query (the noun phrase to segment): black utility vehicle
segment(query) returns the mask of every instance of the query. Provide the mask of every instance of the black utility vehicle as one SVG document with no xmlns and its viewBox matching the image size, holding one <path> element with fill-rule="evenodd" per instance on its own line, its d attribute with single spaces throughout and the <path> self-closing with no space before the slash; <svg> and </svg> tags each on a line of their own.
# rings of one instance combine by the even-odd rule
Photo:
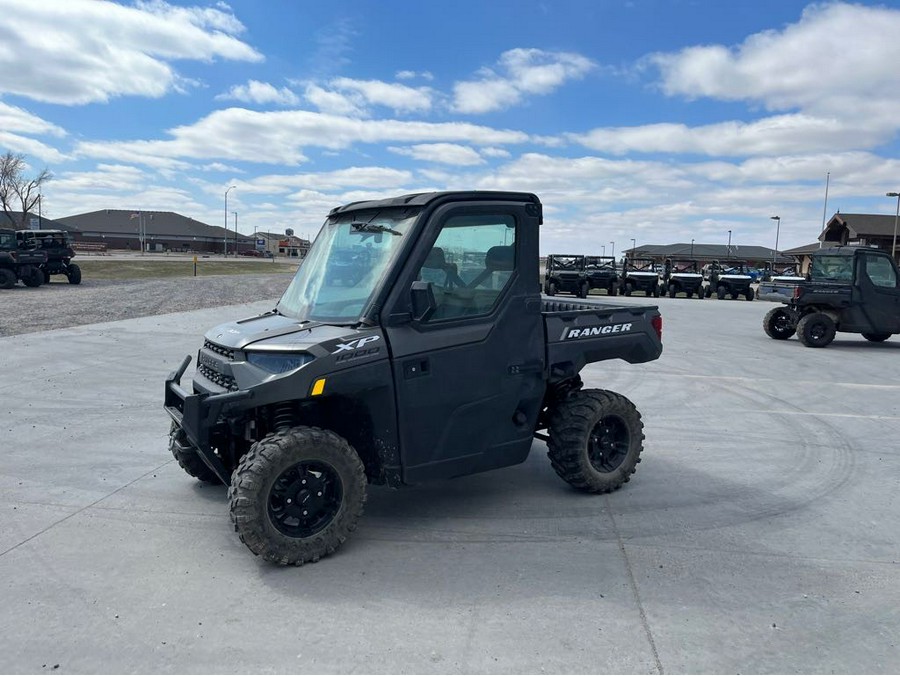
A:
<svg viewBox="0 0 900 676">
<path fill-rule="evenodd" d="M 81 284 L 81 271 L 78 265 L 70 261 L 75 255 L 70 234 L 65 231 L 44 229 L 42 230 L 21 230 L 16 233 L 20 247 L 40 250 L 46 254 L 47 260 L 41 267 L 44 283 L 49 283 L 52 275 L 64 274 L 71 284 Z"/>
<path fill-rule="evenodd" d="M 720 261 L 716 260 L 709 267 L 709 283 L 706 289 L 705 297 L 710 297 L 714 290 L 718 299 L 722 300 L 729 296 L 733 299 L 743 296 L 750 301 L 754 300 L 755 294 L 751 285 L 753 280 L 749 273 L 747 263 L 740 261 Z"/>
<path fill-rule="evenodd" d="M 44 252 L 19 246 L 15 230 L 7 229 L 0 229 L 0 289 L 8 289 L 13 287 L 19 279 L 28 287 L 38 287 L 44 282 L 44 276 L 40 267 L 46 263 L 47 257 Z"/>
<path fill-rule="evenodd" d="M 620 292 L 629 297 L 635 291 L 644 291 L 646 296 L 660 297 L 660 280 L 655 262 L 651 259 L 625 257 L 623 263 L 620 286 Z"/>
<path fill-rule="evenodd" d="M 616 264 L 615 258 L 611 256 L 585 256 L 584 263 L 585 276 L 588 283 L 588 293 L 590 289 L 602 289 L 606 291 L 607 295 L 614 296 L 618 294 L 619 277 Z"/>
<path fill-rule="evenodd" d="M 689 299 L 696 294 L 698 298 L 703 299 L 703 277 L 699 262 L 694 259 L 673 259 L 669 258 L 665 261 L 663 277 L 663 287 L 667 292 L 670 298 L 675 298 L 677 294 L 684 293 Z"/>
<path fill-rule="evenodd" d="M 873 342 L 881 342 L 900 332 L 900 280 L 896 265 L 887 253 L 866 247 L 841 246 L 817 251 L 812 257 L 808 279 L 796 282 L 793 298 L 787 302 L 787 307 L 775 307 L 766 314 L 763 324 L 766 334 L 776 340 L 785 340 L 796 333 L 801 343 L 808 347 L 824 347 L 831 343 L 837 332 L 856 333 Z"/>
<path fill-rule="evenodd" d="M 544 293 L 551 296 L 561 292 L 574 294 L 581 298 L 586 297 L 589 291 L 589 285 L 585 272 L 585 256 L 581 255 L 559 254 L 552 254 L 547 256 L 546 263 L 546 272 L 544 282 Z"/>
<path fill-rule="evenodd" d="M 568 483 L 586 492 L 605 493 L 628 481 L 640 459 L 644 428 L 635 406 L 619 393 L 583 388 L 579 373 L 588 363 L 617 358 L 637 364 L 660 356 L 662 320 L 656 307 L 542 299 L 539 293 L 539 227 L 542 221 L 542 203 L 532 194 L 478 191 L 420 194 L 346 205 L 332 210 L 297 274 L 272 312 L 215 327 L 206 334 L 190 392 L 179 385 L 191 357 L 187 357 L 165 383 L 165 407 L 171 418 L 170 449 L 186 472 L 204 481 L 227 483 L 232 521 L 242 541 L 256 554 L 278 564 L 303 564 L 334 552 L 355 528 L 366 499 L 367 483 L 397 486 L 465 475 L 524 462 L 536 437 L 546 441 L 553 470 Z M 327 273 L 333 261 L 347 262 L 361 245 L 371 251 L 361 270 L 331 285 Z M 479 270 L 460 264 L 478 259 Z"/>
</svg>

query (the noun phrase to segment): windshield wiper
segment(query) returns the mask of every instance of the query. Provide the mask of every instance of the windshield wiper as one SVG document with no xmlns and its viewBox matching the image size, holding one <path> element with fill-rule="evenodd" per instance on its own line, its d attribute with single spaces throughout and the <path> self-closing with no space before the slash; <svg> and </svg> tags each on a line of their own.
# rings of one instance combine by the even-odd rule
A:
<svg viewBox="0 0 900 676">
<path fill-rule="evenodd" d="M 354 232 L 379 233 L 389 233 L 393 235 L 402 236 L 403 233 L 384 226 L 370 223 L 356 222 L 351 222 L 350 225 Z"/>
</svg>

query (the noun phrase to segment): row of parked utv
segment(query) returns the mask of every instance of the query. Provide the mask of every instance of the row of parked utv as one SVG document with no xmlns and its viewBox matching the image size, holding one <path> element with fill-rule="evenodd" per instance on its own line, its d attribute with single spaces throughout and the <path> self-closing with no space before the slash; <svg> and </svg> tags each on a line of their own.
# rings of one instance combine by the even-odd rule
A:
<svg viewBox="0 0 900 676">
<path fill-rule="evenodd" d="M 64 275 L 70 284 L 79 284 L 81 280 L 81 271 L 78 265 L 70 261 L 75 254 L 69 234 L 61 230 L 26 230 L 0 229 L 0 289 L 11 289 L 20 281 L 27 287 L 37 287 L 45 283 L 50 283 L 52 275 Z"/>
<path fill-rule="evenodd" d="M 757 280 L 748 265 L 741 261 L 715 261 L 708 263 L 689 258 L 668 258 L 662 266 L 649 258 L 624 258 L 620 265 L 612 256 L 595 256 L 554 254 L 547 257 L 544 293 L 551 296 L 561 293 L 570 293 L 584 299 L 593 289 L 604 290 L 609 295 L 630 295 L 636 292 L 655 297 L 666 295 L 672 298 L 683 295 L 689 298 L 710 298 L 714 293 L 718 299 L 738 299 L 755 300 L 756 294 L 753 285 Z"/>
</svg>

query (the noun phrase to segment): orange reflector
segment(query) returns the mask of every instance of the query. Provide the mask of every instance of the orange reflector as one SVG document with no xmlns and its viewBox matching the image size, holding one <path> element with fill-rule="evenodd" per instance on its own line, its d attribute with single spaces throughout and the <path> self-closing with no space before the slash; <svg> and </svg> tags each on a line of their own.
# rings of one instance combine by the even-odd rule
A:
<svg viewBox="0 0 900 676">
<path fill-rule="evenodd" d="M 323 394 L 325 386 L 326 378 L 320 378 L 314 382 L 311 392 L 311 396 L 318 396 Z"/>
</svg>

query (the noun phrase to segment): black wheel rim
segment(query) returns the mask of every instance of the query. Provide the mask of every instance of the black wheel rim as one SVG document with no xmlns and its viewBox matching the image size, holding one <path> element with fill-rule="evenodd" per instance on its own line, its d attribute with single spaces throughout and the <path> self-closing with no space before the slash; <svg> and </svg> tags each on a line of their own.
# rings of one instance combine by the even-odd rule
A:
<svg viewBox="0 0 900 676">
<path fill-rule="evenodd" d="M 809 335 L 812 340 L 816 342 L 821 342 L 825 338 L 826 334 L 826 326 L 824 322 L 815 322 L 811 324 L 809 331 Z"/>
<path fill-rule="evenodd" d="M 340 509 L 343 496 L 343 487 L 339 476 L 332 466 L 320 461 L 303 461 L 287 469 L 275 481 L 270 490 L 268 502 L 268 515 L 275 528 L 287 536 L 295 538 L 308 538 L 326 528 L 332 521 Z"/>
<path fill-rule="evenodd" d="M 628 453 L 630 442 L 630 433 L 624 421 L 617 416 L 606 416 L 599 421 L 592 430 L 588 442 L 588 454 L 591 465 L 598 471 L 606 473 L 614 471 L 623 463 Z"/>
<path fill-rule="evenodd" d="M 789 333 L 792 329 L 790 317 L 784 313 L 778 313 L 772 320 L 772 327 L 775 333 L 782 334 Z"/>
</svg>

